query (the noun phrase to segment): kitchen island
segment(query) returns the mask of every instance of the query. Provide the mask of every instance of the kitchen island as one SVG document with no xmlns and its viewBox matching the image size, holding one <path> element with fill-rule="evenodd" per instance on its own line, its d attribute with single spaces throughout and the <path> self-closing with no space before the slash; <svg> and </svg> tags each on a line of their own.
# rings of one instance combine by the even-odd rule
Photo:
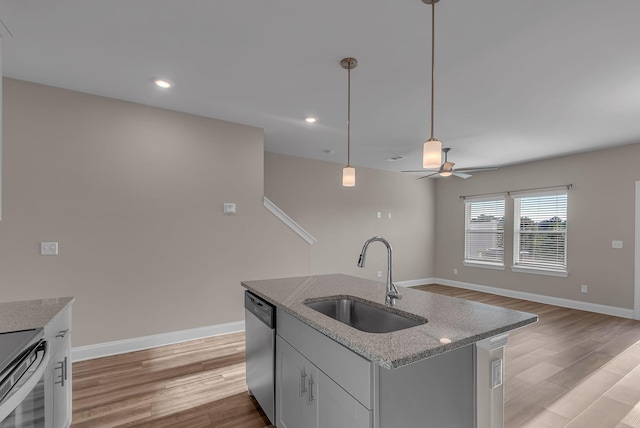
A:
<svg viewBox="0 0 640 428">
<path fill-rule="evenodd" d="M 404 297 L 392 306 L 385 304 L 385 284 L 340 274 L 242 282 L 245 288 L 277 307 L 276 384 L 276 425 L 281 428 L 332 425 L 380 428 L 403 427 L 503 427 L 503 350 L 511 330 L 536 322 L 536 315 L 411 289 L 402 289 Z M 312 309 L 304 303 L 341 298 L 357 300 L 412 318 L 428 320 L 425 324 L 388 333 L 366 333 Z"/>
</svg>

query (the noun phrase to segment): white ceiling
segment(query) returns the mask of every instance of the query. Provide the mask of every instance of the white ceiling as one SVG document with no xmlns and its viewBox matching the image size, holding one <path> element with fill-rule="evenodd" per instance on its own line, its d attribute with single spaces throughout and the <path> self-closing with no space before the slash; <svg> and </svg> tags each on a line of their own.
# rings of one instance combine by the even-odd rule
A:
<svg viewBox="0 0 640 428">
<path fill-rule="evenodd" d="M 265 128 L 265 150 L 346 164 L 347 73 L 338 63 L 346 56 L 356 57 L 360 65 L 352 72 L 351 136 L 353 165 L 392 170 L 421 168 L 421 145 L 429 136 L 430 57 L 431 7 L 417 0 L 0 0 L 0 34 L 3 39 L 3 75 L 9 77 Z M 435 136 L 453 149 L 449 158 L 460 168 L 509 164 L 640 141 L 640 0 L 548 0 L 526 1 L 502 0 L 442 0 L 436 6 L 436 89 Z M 167 77 L 176 84 L 169 92 L 158 89 L 149 80 L 155 76 Z M 318 116 L 318 123 L 309 126 L 303 120 L 306 115 Z M 384 161 L 392 156 L 405 156 L 398 162 Z"/>
</svg>

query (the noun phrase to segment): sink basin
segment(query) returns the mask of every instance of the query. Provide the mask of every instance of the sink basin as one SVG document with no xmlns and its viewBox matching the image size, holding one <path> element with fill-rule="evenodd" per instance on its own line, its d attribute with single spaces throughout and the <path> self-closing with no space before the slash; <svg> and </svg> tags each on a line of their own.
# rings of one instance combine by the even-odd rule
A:
<svg viewBox="0 0 640 428">
<path fill-rule="evenodd" d="M 352 299 L 345 298 L 343 299 L 334 299 L 308 303 L 303 303 L 307 306 L 325 315 L 359 330 L 371 333 L 388 333 L 428 323 L 426 319 L 416 319 L 407 317 L 380 307 L 371 305 L 361 301 Z"/>
</svg>

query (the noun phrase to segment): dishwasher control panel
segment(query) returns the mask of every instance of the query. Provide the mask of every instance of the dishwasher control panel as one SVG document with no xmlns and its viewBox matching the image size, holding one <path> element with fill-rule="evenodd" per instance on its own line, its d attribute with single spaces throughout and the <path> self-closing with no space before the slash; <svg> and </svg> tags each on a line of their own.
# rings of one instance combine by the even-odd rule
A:
<svg viewBox="0 0 640 428">
<path fill-rule="evenodd" d="M 257 296 L 247 291 L 245 293 L 245 308 L 249 311 L 264 323 L 271 328 L 275 328 L 275 308 L 270 304 L 264 300 Z"/>
</svg>

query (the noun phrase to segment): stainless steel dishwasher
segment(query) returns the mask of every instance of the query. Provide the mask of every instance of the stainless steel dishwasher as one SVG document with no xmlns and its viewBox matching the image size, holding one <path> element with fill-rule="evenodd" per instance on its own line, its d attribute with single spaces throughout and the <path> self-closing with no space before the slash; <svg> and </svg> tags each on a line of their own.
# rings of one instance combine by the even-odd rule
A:
<svg viewBox="0 0 640 428">
<path fill-rule="evenodd" d="M 245 318 L 246 352 L 246 381 L 250 394 L 253 395 L 271 422 L 275 427 L 275 337 L 276 315 L 275 307 L 248 291 L 245 291 Z"/>
</svg>

